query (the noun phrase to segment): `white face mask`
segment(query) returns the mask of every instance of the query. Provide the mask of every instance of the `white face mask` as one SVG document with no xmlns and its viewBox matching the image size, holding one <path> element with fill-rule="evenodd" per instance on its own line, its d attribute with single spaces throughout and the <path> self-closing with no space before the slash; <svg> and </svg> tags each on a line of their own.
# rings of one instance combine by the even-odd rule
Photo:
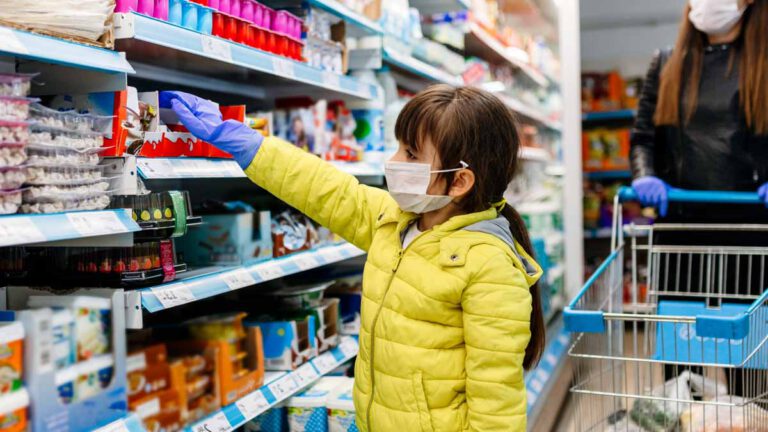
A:
<svg viewBox="0 0 768 432">
<path fill-rule="evenodd" d="M 433 171 L 430 164 L 401 162 L 390 162 L 385 163 L 385 175 L 389 192 L 403 211 L 419 214 L 433 211 L 444 207 L 452 201 L 453 197 L 442 195 L 428 195 L 427 191 L 431 181 L 431 174 L 452 172 L 467 168 L 468 164 L 462 161 L 460 168 Z"/>
<path fill-rule="evenodd" d="M 747 6 L 739 7 L 739 0 L 688 0 L 691 8 L 688 18 L 697 29 L 705 33 L 712 35 L 718 35 L 726 33 L 732 29 L 734 25 L 738 22 Z"/>
</svg>

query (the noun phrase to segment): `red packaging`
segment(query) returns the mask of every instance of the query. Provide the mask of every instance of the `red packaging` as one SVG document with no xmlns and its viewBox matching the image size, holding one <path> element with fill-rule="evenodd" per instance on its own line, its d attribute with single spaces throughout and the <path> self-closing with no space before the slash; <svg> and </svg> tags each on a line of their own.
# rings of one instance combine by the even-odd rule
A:
<svg viewBox="0 0 768 432">
<path fill-rule="evenodd" d="M 250 38 L 249 39 L 250 29 L 250 25 L 246 20 L 236 19 L 237 33 L 236 38 L 235 36 L 235 41 L 242 44 L 248 45 Z"/>
<path fill-rule="evenodd" d="M 274 35 L 276 46 L 275 53 L 279 55 L 288 57 L 289 52 L 288 45 L 288 39 L 285 35 L 279 34 Z"/>
<path fill-rule="evenodd" d="M 266 50 L 265 46 L 266 44 L 266 34 L 264 29 L 256 26 L 254 26 L 254 32 L 255 32 L 254 36 L 255 38 L 254 47 L 262 50 Z"/>
<path fill-rule="evenodd" d="M 226 38 L 225 33 L 225 15 L 217 11 L 213 11 L 213 23 L 212 34 L 219 37 Z"/>
<path fill-rule="evenodd" d="M 237 36 L 238 28 L 238 20 L 233 17 L 228 15 L 224 15 L 224 28 L 223 37 L 230 40 L 236 40 Z"/>
<path fill-rule="evenodd" d="M 276 46 L 276 34 L 269 30 L 264 30 L 265 35 L 265 39 L 264 50 L 271 53 L 277 53 Z"/>
</svg>

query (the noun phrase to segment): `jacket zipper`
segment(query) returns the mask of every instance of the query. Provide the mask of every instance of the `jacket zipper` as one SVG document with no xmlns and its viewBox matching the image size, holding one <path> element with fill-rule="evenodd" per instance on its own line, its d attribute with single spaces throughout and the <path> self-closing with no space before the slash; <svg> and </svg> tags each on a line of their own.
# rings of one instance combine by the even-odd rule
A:
<svg viewBox="0 0 768 432">
<path fill-rule="evenodd" d="M 391 284 L 398 269 L 405 252 L 412 245 L 421 237 L 425 234 L 432 231 L 431 229 L 421 233 L 412 240 L 406 248 L 402 248 L 402 239 L 401 242 L 401 247 L 398 252 L 397 260 L 394 264 L 384 295 L 382 296 L 381 303 L 378 307 L 372 323 L 371 332 L 371 343 L 369 369 L 369 374 L 371 382 L 371 393 L 366 412 L 366 422 L 367 430 L 370 432 L 371 430 L 370 414 L 374 398 L 374 388 L 375 384 L 374 371 L 375 337 L 377 324 L 381 310 L 391 286 Z M 410 228 L 410 224 L 407 228 L 406 229 Z M 400 231 L 397 235 L 400 236 Z"/>
</svg>

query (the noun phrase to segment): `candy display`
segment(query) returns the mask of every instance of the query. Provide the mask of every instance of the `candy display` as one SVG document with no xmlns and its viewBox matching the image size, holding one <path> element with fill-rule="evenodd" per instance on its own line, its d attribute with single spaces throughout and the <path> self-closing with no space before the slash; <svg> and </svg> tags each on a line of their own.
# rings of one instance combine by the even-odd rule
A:
<svg viewBox="0 0 768 432">
<path fill-rule="evenodd" d="M 636 109 L 638 104 L 638 98 L 642 84 L 642 80 L 637 79 L 627 82 L 617 71 L 605 72 L 607 73 L 597 72 L 582 73 L 581 93 L 582 95 L 582 109 L 584 112 L 599 111 L 606 111 L 624 109 Z"/>
<path fill-rule="evenodd" d="M 187 232 L 188 227 L 202 224 L 202 218 L 193 216 L 188 191 L 167 191 L 165 192 L 149 193 L 141 195 L 115 196 L 112 200 L 111 208 L 132 208 L 132 218 L 139 223 L 143 231 L 135 235 L 136 241 L 144 241 L 161 240 L 184 236 Z"/>
<path fill-rule="evenodd" d="M 617 170 L 629 170 L 629 139 L 630 133 L 629 129 L 614 129 L 598 128 L 596 129 L 591 129 L 582 133 L 582 156 L 584 171 Z"/>
<path fill-rule="evenodd" d="M 21 388 L 23 372 L 23 358 L 24 330 L 20 322 L 13 322 L 0 325 L 0 395 L 12 392 Z"/>
</svg>

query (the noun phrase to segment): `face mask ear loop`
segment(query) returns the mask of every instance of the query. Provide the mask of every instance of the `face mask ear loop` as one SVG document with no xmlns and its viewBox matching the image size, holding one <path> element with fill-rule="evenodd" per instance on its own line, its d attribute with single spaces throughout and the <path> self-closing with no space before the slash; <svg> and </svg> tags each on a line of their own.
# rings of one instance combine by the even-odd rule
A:
<svg viewBox="0 0 768 432">
<path fill-rule="evenodd" d="M 506 204 L 506 200 L 503 198 L 499 201 L 491 204 L 491 206 L 497 209 L 497 213 L 500 214 L 503 210 Z"/>
<path fill-rule="evenodd" d="M 461 167 L 457 168 L 441 170 L 436 170 L 430 171 L 431 174 L 440 173 L 444 173 L 458 171 L 468 168 L 469 166 L 466 162 L 462 161 L 460 161 L 460 163 Z"/>
</svg>

